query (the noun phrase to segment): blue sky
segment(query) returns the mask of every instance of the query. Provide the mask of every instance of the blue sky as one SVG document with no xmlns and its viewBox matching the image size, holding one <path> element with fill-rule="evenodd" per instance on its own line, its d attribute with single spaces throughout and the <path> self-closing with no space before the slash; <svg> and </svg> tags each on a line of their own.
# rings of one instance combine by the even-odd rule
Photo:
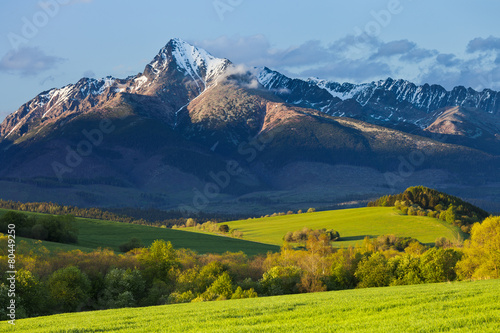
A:
<svg viewBox="0 0 500 333">
<path fill-rule="evenodd" d="M 500 25 L 498 18 L 500 3 L 496 1 L 361 0 L 356 1 L 236 0 L 133 1 L 115 0 L 6 0 L 0 6 L 0 120 L 42 91 L 72 83 L 84 76 L 99 78 L 105 76 L 125 77 L 142 71 L 144 67 L 171 38 L 178 37 L 203 47 L 216 56 L 225 57 L 236 63 L 244 63 L 251 66 L 267 66 L 294 77 L 318 77 L 343 82 L 368 82 L 389 77 L 408 79 L 420 84 L 425 82 L 443 84 L 448 90 L 457 84 L 481 90 L 485 88 L 500 89 Z"/>
</svg>

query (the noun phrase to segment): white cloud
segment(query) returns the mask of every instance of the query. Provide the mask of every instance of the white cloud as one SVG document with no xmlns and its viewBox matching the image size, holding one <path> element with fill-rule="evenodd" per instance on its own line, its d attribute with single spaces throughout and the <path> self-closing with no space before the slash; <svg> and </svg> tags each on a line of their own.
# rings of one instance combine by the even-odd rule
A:
<svg viewBox="0 0 500 333">
<path fill-rule="evenodd" d="M 311 76 L 343 82 L 346 81 L 355 83 L 368 82 L 389 77 L 406 79 L 418 84 L 427 83 L 444 85 L 448 90 L 458 85 L 470 86 L 479 89 L 485 88 L 500 89 L 500 50 L 500 38 L 492 37 L 474 39 L 464 46 L 465 56 L 446 53 L 433 49 L 427 49 L 408 39 L 385 42 L 378 38 L 362 35 L 358 36 L 348 35 L 327 45 L 315 40 L 310 40 L 290 48 L 274 48 L 264 35 L 230 37 L 225 36 L 212 40 L 206 40 L 196 43 L 216 56 L 225 57 L 236 63 L 242 63 L 252 66 L 266 66 L 289 76 L 306 78 Z"/>
<path fill-rule="evenodd" d="M 0 60 L 0 71 L 2 71 L 11 74 L 18 74 L 22 76 L 34 76 L 40 73 L 57 67 L 64 59 L 59 57 L 46 55 L 39 47 L 22 47 L 21 48 L 9 51 Z"/>
</svg>

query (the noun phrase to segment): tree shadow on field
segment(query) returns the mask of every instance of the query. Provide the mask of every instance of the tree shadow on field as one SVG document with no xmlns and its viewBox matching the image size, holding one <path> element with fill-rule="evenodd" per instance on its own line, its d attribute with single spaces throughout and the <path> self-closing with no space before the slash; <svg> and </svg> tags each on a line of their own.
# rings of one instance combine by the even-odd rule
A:
<svg viewBox="0 0 500 333">
<path fill-rule="evenodd" d="M 361 235 L 359 236 L 351 236 L 345 237 L 341 236 L 339 240 L 340 241 L 355 241 L 364 240 L 365 237 L 374 238 L 378 236 L 372 235 Z"/>
</svg>

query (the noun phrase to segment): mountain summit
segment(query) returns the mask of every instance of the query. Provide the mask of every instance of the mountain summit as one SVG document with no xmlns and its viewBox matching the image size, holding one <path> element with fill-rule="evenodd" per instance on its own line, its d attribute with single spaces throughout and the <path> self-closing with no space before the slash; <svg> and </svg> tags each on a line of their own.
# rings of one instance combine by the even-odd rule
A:
<svg viewBox="0 0 500 333">
<path fill-rule="evenodd" d="M 207 52 L 179 39 L 171 39 L 141 73 L 122 79 L 111 77 L 99 79 L 83 78 L 75 84 L 43 92 L 7 117 L 0 126 L 0 198 L 24 201 L 51 201 L 69 205 L 110 207 L 127 206 L 202 211 L 239 212 L 247 214 L 264 213 L 315 206 L 326 208 L 338 203 L 372 198 L 391 190 L 399 192 L 412 185 L 424 185 L 461 195 L 487 209 L 500 210 L 498 194 L 495 190 L 500 179 L 499 124 L 499 93 L 488 90 L 478 92 L 457 88 L 449 92 L 438 86 L 417 86 L 405 81 L 387 80 L 358 85 L 313 79 L 308 80 L 292 79 L 266 68 L 252 69 L 233 65 L 229 60 L 214 57 Z M 438 138 L 427 138 L 431 134 L 440 134 Z"/>
<path fill-rule="evenodd" d="M 217 80 L 231 64 L 230 60 L 215 58 L 204 50 L 196 47 L 180 39 L 172 39 L 159 52 L 151 62 L 147 64 L 143 72 L 125 79 L 118 79 L 110 76 L 101 79 L 83 78 L 75 84 L 71 84 L 59 89 L 53 89 L 43 92 L 22 106 L 15 112 L 7 117 L 0 126 L 0 141 L 5 139 L 14 140 L 35 129 L 39 129 L 58 119 L 88 112 L 93 109 L 102 109 L 120 102 L 124 94 L 129 94 L 155 97 L 154 104 L 165 103 L 163 117 L 170 122 L 174 121 L 176 111 L 202 92 Z M 160 105 L 155 105 L 156 110 Z"/>
</svg>

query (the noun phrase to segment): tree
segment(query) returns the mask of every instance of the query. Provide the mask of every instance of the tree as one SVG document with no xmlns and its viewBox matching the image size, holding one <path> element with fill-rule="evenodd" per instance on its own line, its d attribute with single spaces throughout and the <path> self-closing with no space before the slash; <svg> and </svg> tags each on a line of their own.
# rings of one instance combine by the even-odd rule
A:
<svg viewBox="0 0 500 333">
<path fill-rule="evenodd" d="M 427 283 L 445 282 L 455 280 L 456 276 L 454 268 L 461 257 L 461 253 L 453 249 L 435 248 L 431 248 L 422 255 L 420 259 L 421 263 L 420 268 L 423 277 Z"/>
<path fill-rule="evenodd" d="M 280 266 L 273 267 L 263 274 L 263 276 L 260 282 L 263 290 L 265 294 L 270 295 L 276 295 L 291 294 L 299 292 L 298 286 L 301 281 L 301 274 L 302 272 L 300 268 L 295 266 L 288 266 L 284 267 Z"/>
<path fill-rule="evenodd" d="M 294 240 L 293 233 L 291 232 L 286 232 L 288 233 L 284 236 L 283 240 L 287 242 L 293 242 Z"/>
<path fill-rule="evenodd" d="M 394 274 L 395 275 L 394 279 L 391 283 L 391 285 L 404 285 L 419 284 L 425 282 L 421 272 L 420 265 L 420 257 L 412 255 L 407 253 L 405 255 L 391 259 L 393 263 L 396 268 Z"/>
<path fill-rule="evenodd" d="M 309 208 L 307 211 L 307 213 L 311 213 L 316 211 L 316 209 L 314 208 Z"/>
<path fill-rule="evenodd" d="M 451 223 L 449 224 L 454 224 L 456 219 L 456 211 L 453 205 L 450 205 L 448 209 L 446 210 L 446 214 L 445 216 L 446 222 Z"/>
<path fill-rule="evenodd" d="M 224 272 L 218 277 L 202 295 L 200 295 L 200 300 L 206 301 L 230 299 L 233 293 L 233 287 L 231 278 L 227 272 Z"/>
<path fill-rule="evenodd" d="M 340 249 L 331 256 L 332 264 L 330 270 L 330 275 L 327 281 L 327 286 L 329 290 L 335 290 L 350 289 L 355 287 L 357 282 L 355 275 L 354 276 L 358 263 L 362 260 L 361 254 L 351 247 L 347 249 Z"/>
<path fill-rule="evenodd" d="M 465 242 L 464 250 L 464 258 L 457 264 L 457 269 L 461 278 L 472 279 L 495 279 L 500 278 L 500 216 L 495 217 L 490 217 L 485 219 L 482 224 L 475 223 L 471 230 L 471 239 Z"/>
<path fill-rule="evenodd" d="M 164 281 L 169 281 L 171 278 L 171 271 L 180 265 L 177 259 L 176 252 L 170 242 L 166 242 L 163 240 L 156 240 L 139 258 L 144 266 L 144 276 L 150 281 L 157 279 Z"/>
<path fill-rule="evenodd" d="M 16 279 L 16 292 L 20 297 L 19 301 L 17 306 L 23 308 L 26 312 L 26 316 L 35 316 L 47 313 L 46 302 L 48 296 L 46 290 L 35 275 L 31 272 L 24 269 L 17 270 Z"/>
<path fill-rule="evenodd" d="M 196 224 L 195 220 L 192 218 L 188 218 L 186 221 L 186 227 L 194 227 Z"/>
<path fill-rule="evenodd" d="M 55 302 L 57 308 L 65 312 L 80 310 L 86 303 L 89 297 L 89 292 L 91 288 L 91 285 L 87 275 L 80 271 L 80 269 L 74 266 L 70 266 L 58 270 L 53 273 L 48 280 L 48 284 L 51 297 Z"/>
<path fill-rule="evenodd" d="M 104 291 L 101 300 L 105 308 L 119 308 L 124 307 L 137 306 L 140 299 L 144 296 L 145 286 L 142 275 L 139 270 L 127 270 L 115 268 L 108 272 L 104 280 Z"/>
<path fill-rule="evenodd" d="M 356 278 L 359 280 L 358 287 L 362 288 L 373 287 L 377 287 L 388 286 L 392 278 L 392 273 L 387 260 L 381 253 L 377 252 L 368 257 L 364 259 L 359 263 L 355 273 Z"/>
<path fill-rule="evenodd" d="M 195 279 L 195 291 L 202 293 L 211 285 L 212 285 L 214 281 L 218 279 L 218 277 L 225 273 L 227 269 L 221 262 L 217 261 L 213 261 L 202 268 L 199 272 Z"/>
<path fill-rule="evenodd" d="M 227 224 L 223 224 L 219 226 L 219 231 L 223 233 L 228 233 L 229 231 L 229 226 Z"/>
</svg>

